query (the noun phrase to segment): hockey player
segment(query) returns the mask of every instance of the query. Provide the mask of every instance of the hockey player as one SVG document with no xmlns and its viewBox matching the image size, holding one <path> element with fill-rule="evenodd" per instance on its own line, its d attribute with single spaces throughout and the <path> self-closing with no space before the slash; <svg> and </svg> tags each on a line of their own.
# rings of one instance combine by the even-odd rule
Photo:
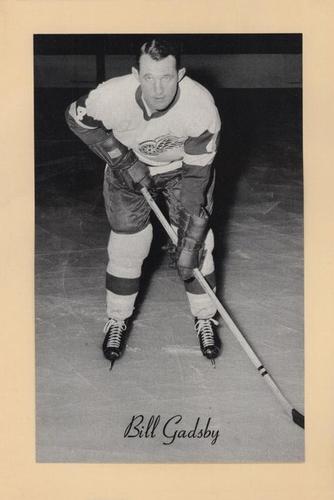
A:
<svg viewBox="0 0 334 500">
<path fill-rule="evenodd" d="M 215 330 L 218 323 L 214 318 L 217 310 L 193 276 L 193 269 L 199 267 L 210 285 L 215 288 L 214 264 L 212 254 L 214 243 L 213 233 L 209 226 L 209 217 L 212 211 L 212 193 L 214 185 L 214 175 L 212 164 L 216 151 L 220 128 L 220 118 L 212 96 L 205 88 L 185 75 L 185 68 L 180 67 L 179 48 L 170 43 L 156 38 L 147 42 L 140 48 L 136 65 L 130 74 L 108 80 L 70 105 L 66 111 L 66 119 L 70 129 L 106 163 L 104 182 L 104 195 L 106 211 L 111 228 L 108 249 L 109 259 L 106 276 L 107 321 L 104 328 L 103 354 L 111 362 L 120 357 L 125 347 L 128 330 L 138 291 L 143 261 L 148 255 L 152 239 L 152 227 L 150 221 L 150 208 L 140 191 L 142 187 L 164 195 L 168 209 L 171 223 L 178 232 L 176 259 L 179 274 L 184 284 L 202 353 L 211 360 L 219 354 L 219 342 Z"/>
</svg>

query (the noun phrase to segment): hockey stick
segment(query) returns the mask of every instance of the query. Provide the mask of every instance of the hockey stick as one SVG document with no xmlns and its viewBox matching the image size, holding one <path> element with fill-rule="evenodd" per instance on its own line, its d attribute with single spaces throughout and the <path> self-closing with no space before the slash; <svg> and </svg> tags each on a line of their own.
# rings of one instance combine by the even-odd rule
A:
<svg viewBox="0 0 334 500">
<path fill-rule="evenodd" d="M 250 360 L 268 385 L 288 415 L 292 418 L 293 422 L 304 429 L 304 416 L 294 408 L 282 393 L 256 354 L 219 300 L 202 274 L 199 269 L 194 269 L 194 275 L 204 290 L 209 296 L 213 302 L 222 318 L 247 355 Z M 144 186 L 141 191 L 147 202 L 159 220 L 175 246 L 177 243 L 177 236 L 147 189 Z"/>
</svg>

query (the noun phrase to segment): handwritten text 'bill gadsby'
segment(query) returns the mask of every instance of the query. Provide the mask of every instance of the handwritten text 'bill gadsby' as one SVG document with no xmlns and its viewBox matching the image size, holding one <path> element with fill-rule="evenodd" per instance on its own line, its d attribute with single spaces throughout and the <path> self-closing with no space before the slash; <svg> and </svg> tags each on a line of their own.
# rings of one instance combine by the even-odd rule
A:
<svg viewBox="0 0 334 500">
<path fill-rule="evenodd" d="M 219 429 L 210 428 L 211 421 L 211 417 L 204 419 L 202 424 L 200 416 L 196 418 L 191 426 L 185 426 L 183 423 L 183 417 L 179 414 L 164 418 L 159 415 L 155 416 L 153 415 L 148 418 L 141 414 L 137 415 L 133 415 L 124 432 L 124 438 L 150 439 L 155 438 L 162 438 L 163 445 L 172 445 L 176 440 L 185 439 L 201 439 L 208 440 L 212 446 L 216 443 L 219 436 Z"/>
</svg>

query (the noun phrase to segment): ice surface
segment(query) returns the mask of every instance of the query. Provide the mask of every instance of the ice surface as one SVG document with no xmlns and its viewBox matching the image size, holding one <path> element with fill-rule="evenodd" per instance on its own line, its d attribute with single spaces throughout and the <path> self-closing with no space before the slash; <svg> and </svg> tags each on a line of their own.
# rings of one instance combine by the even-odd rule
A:
<svg viewBox="0 0 334 500">
<path fill-rule="evenodd" d="M 155 245 L 145 267 L 145 278 L 136 316 L 125 355 L 115 363 L 112 372 L 101 351 L 105 315 L 105 293 L 104 288 L 108 226 L 102 207 L 100 187 L 85 185 L 71 189 L 66 183 L 66 165 L 73 176 L 73 162 L 82 160 L 82 153 L 73 156 L 67 152 L 62 162 L 54 163 L 48 158 L 39 164 L 47 169 L 39 180 L 39 200 L 36 211 L 36 265 L 37 461 L 44 462 L 286 462 L 302 461 L 304 456 L 304 434 L 283 411 L 279 403 L 222 321 L 219 328 L 224 350 L 214 368 L 200 353 L 182 283 L 159 250 L 163 234 L 155 227 Z M 303 411 L 303 238 L 302 181 L 299 146 L 275 128 L 275 134 L 269 130 L 262 143 L 254 146 L 248 157 L 248 167 L 238 178 L 234 198 L 225 217 L 225 208 L 218 202 L 215 214 L 216 255 L 219 296 L 285 395 L 299 411 Z M 180 413 L 183 418 L 181 426 L 190 430 L 199 416 L 202 424 L 211 416 L 211 427 L 221 430 L 215 445 L 202 438 L 177 439 L 172 445 L 164 445 L 160 425 L 157 437 L 123 438 L 124 431 L 132 415 L 160 416 L 162 421 Z M 217 182 L 218 198 L 224 188 Z"/>
</svg>

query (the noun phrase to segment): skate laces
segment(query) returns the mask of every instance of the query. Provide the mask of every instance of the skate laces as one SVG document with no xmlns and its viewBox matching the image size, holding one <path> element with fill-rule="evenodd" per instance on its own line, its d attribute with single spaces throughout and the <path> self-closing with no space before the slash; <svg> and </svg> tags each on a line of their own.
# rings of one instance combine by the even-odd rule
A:
<svg viewBox="0 0 334 500">
<path fill-rule="evenodd" d="M 108 335 L 107 346 L 105 347 L 112 348 L 119 348 L 120 346 L 122 334 L 126 329 L 126 325 L 125 321 L 121 320 L 117 320 L 112 318 L 110 318 L 106 323 L 104 327 L 103 332 Z"/>
<path fill-rule="evenodd" d="M 195 323 L 195 327 L 197 335 L 201 338 L 203 345 L 204 348 L 214 345 L 214 333 L 212 327 L 213 323 L 216 327 L 219 323 L 216 320 L 212 318 L 207 318 L 209 319 L 197 319 Z"/>
</svg>

